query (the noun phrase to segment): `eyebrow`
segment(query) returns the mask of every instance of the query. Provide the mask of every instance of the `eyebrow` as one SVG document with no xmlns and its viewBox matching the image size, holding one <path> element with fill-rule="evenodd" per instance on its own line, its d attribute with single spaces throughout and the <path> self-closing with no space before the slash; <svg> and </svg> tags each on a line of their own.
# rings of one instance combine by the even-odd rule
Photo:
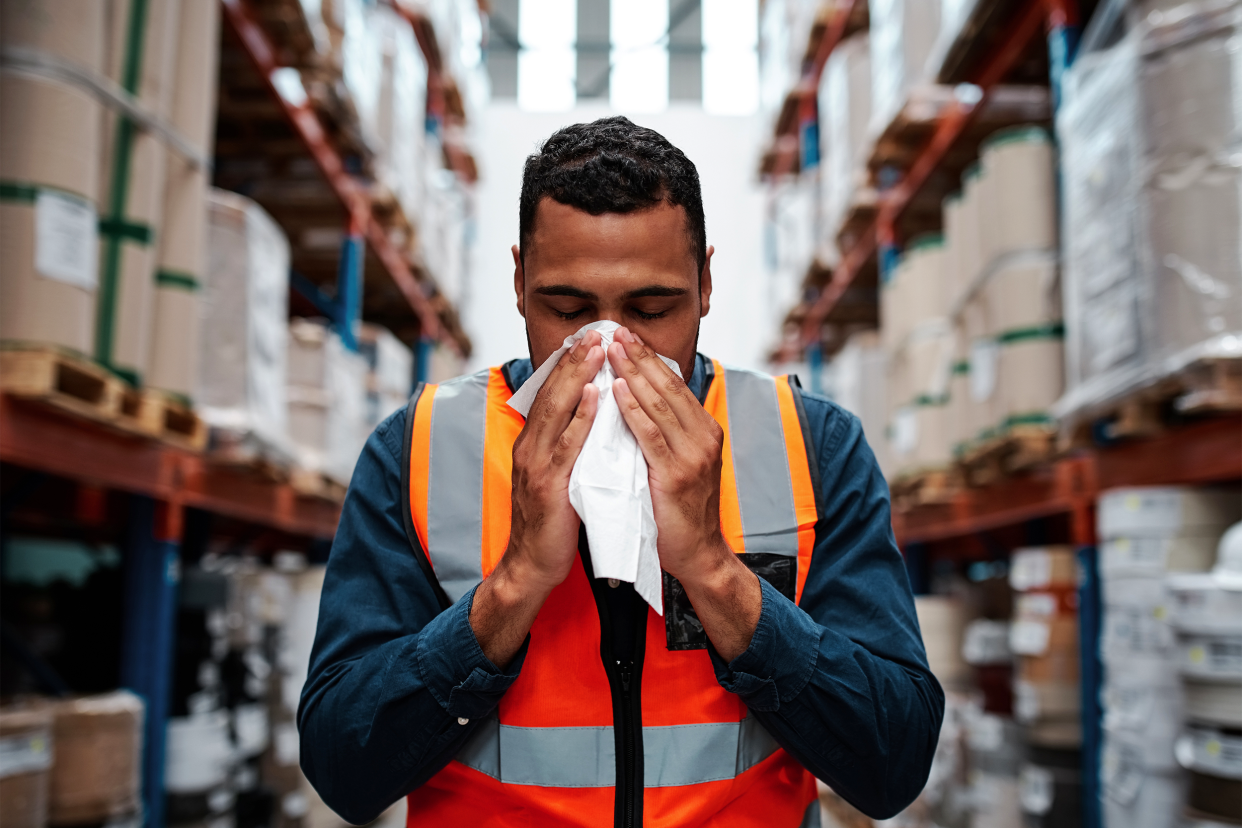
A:
<svg viewBox="0 0 1242 828">
<path fill-rule="evenodd" d="M 660 285 L 652 285 L 627 292 L 622 298 L 628 300 L 650 297 L 678 297 L 690 292 L 685 288 Z M 538 287 L 534 290 L 535 294 L 546 296 L 560 296 L 576 298 L 586 300 L 598 300 L 598 295 L 570 285 L 559 284 Z"/>
</svg>

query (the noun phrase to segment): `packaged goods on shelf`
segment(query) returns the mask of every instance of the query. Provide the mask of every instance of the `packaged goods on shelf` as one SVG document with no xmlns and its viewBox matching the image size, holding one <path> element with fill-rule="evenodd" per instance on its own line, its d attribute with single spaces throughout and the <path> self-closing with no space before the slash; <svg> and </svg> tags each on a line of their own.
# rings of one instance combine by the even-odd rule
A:
<svg viewBox="0 0 1242 828">
<path fill-rule="evenodd" d="M 971 36 L 964 31 L 972 13 L 980 4 L 979 0 L 941 0 L 939 30 L 930 52 L 927 64 L 928 74 L 932 77 L 938 77 L 945 68 L 945 61 L 959 38 Z"/>
<path fill-rule="evenodd" d="M 209 193 L 207 253 L 209 278 L 202 294 L 202 318 L 198 360 L 199 374 L 195 397 L 200 415 L 213 429 L 213 449 L 238 457 L 288 457 L 286 386 L 288 295 L 290 253 L 288 241 L 275 221 L 253 201 L 237 194 L 214 189 Z"/>
<path fill-rule="evenodd" d="M 871 70 L 869 41 L 867 34 L 858 34 L 847 39 L 834 49 L 824 67 L 819 92 L 821 157 L 820 236 L 834 250 L 839 231 L 849 212 L 851 201 L 870 184 L 868 168 Z"/>
<path fill-rule="evenodd" d="M 200 317 L 199 292 L 205 277 L 209 170 L 198 166 L 179 154 L 168 152 L 164 185 L 163 230 L 159 238 L 153 322 L 144 382 L 152 387 L 191 398 L 198 376 L 199 323 Z M 214 133 L 220 4 L 211 0 L 181 0 L 170 122 L 202 156 L 210 156 Z"/>
<path fill-rule="evenodd" d="M 348 485 L 355 464 L 368 433 L 366 422 L 366 385 L 367 365 L 363 357 L 346 349 L 339 336 L 324 323 L 298 318 L 289 324 L 287 392 L 289 432 L 300 468 L 321 473 L 342 485 Z"/>
<path fill-rule="evenodd" d="M 163 137 L 150 130 L 138 129 L 132 121 L 111 107 L 104 107 L 101 133 L 100 230 L 100 283 L 97 298 L 97 326 L 96 357 L 133 381 L 140 381 L 149 356 L 158 251 L 154 243 L 161 236 L 167 149 Z M 105 75 L 134 96 L 139 104 L 162 119 L 168 117 L 172 97 L 180 2 L 150 4 L 130 1 L 109 4 L 105 33 Z"/>
<path fill-rule="evenodd" d="M 886 477 L 894 472 L 889 456 L 886 429 L 888 414 L 886 398 L 887 384 L 887 357 L 875 330 L 853 334 L 834 361 L 836 372 L 836 401 L 845 409 L 858 416 L 868 443 L 876 458 L 881 471 Z"/>
<path fill-rule="evenodd" d="M 0 822 L 8 828 L 42 828 L 47 824 L 49 778 L 53 760 L 52 747 L 52 712 L 45 706 L 19 704 L 0 707 L 0 756 L 4 757 L 0 769 Z"/>
<path fill-rule="evenodd" d="M 898 265 L 884 284 L 881 297 L 882 333 L 888 354 L 889 447 L 896 475 L 946 467 L 952 460 L 948 397 L 954 351 L 953 332 L 947 316 L 943 238 L 937 234 L 921 238 L 910 245 Z"/>
<path fill-rule="evenodd" d="M 1019 797 L 1024 817 L 1024 825 L 1028 828 L 1073 828 L 1082 824 L 1082 805 L 1081 756 L 1080 751 L 1029 745 L 1025 761 L 1020 772 Z"/>
<path fill-rule="evenodd" d="M 1056 247 L 1053 162 L 1049 136 L 1042 129 L 1024 126 L 999 131 L 982 144 L 982 158 L 963 175 L 962 190 L 944 201 L 946 286 L 955 339 L 950 398 L 952 420 L 950 440 L 955 454 L 967 454 L 974 443 L 1035 429 L 1043 431 L 1053 427 L 1052 408 L 1064 391 L 1063 321 Z"/>
<path fill-rule="evenodd" d="M 806 54 L 811 28 L 822 4 L 819 0 L 775 0 L 762 4 L 759 33 L 760 43 L 760 108 L 766 123 L 773 120 L 783 104 L 787 92 L 794 87 L 801 76 L 803 60 Z"/>
<path fill-rule="evenodd" d="M 409 22 L 392 9 L 380 6 L 371 11 L 371 19 L 381 51 L 380 85 L 376 122 L 376 179 L 399 205 L 408 220 L 416 221 L 425 197 L 424 169 L 427 73 L 427 65 Z"/>
<path fill-rule="evenodd" d="M 961 601 L 953 597 L 932 595 L 924 595 L 915 597 L 915 604 L 930 668 L 941 684 L 948 689 L 962 690 L 968 686 L 971 678 L 970 668 L 962 657 L 962 642 L 967 619 L 965 607 Z"/>
<path fill-rule="evenodd" d="M 470 218 L 468 197 L 454 174 L 440 166 L 438 144 L 435 155 L 428 155 L 426 163 L 427 187 L 425 204 L 421 217 L 420 243 L 424 264 L 442 294 L 452 302 L 461 302 L 466 285 L 466 242 Z"/>
<path fill-rule="evenodd" d="M 804 281 L 816 255 L 817 236 L 815 223 L 816 179 L 809 174 L 775 185 L 767 216 L 765 261 L 770 285 L 767 307 L 762 309 L 767 323 L 776 328 L 781 326 L 787 309 L 799 300 Z"/>
<path fill-rule="evenodd" d="M 1012 719 L 976 710 L 967 720 L 966 732 L 968 779 L 971 791 L 972 813 L 971 828 L 1020 828 L 1022 821 L 1019 788 L 1019 776 L 1023 755 L 1022 730 Z"/>
<path fill-rule="evenodd" d="M 357 336 L 361 353 L 368 364 L 366 421 L 369 428 L 373 428 L 397 409 L 405 407 L 410 398 L 414 374 L 414 356 L 411 350 L 385 328 L 367 323 L 361 323 Z"/>
<path fill-rule="evenodd" d="M 98 221 L 102 106 L 90 90 L 44 70 L 5 66 L 0 72 L 0 93 L 6 114 L 0 120 L 0 255 L 5 263 L 4 279 L 0 279 L 0 340 L 60 345 L 86 355 L 93 351 L 95 331 L 95 295 L 98 285 Z M 104 63 L 105 4 L 90 0 L 40 0 L 26 3 L 4 3 L 0 10 L 0 44 L 33 65 L 60 61 L 87 73 L 101 73 Z"/>
<path fill-rule="evenodd" d="M 912 88 L 929 80 L 927 63 L 939 28 L 941 0 L 872 0 L 869 4 L 870 17 L 871 83 L 870 131 L 873 136 L 881 134 L 901 110 Z"/>
<path fill-rule="evenodd" d="M 75 825 L 106 822 L 134 815 L 139 810 L 143 727 L 145 708 L 143 701 L 127 690 L 107 694 L 75 698 L 53 703 L 53 762 L 49 793 L 48 823 L 52 825 Z"/>
<path fill-rule="evenodd" d="M 1235 47 L 1241 11 L 1185 6 L 1186 13 L 1158 27 L 1144 22 L 1115 47 L 1083 56 L 1067 74 L 1063 104 L 1057 116 L 1064 169 L 1068 389 L 1057 410 L 1073 421 L 1112 413 L 1117 404 L 1136 391 L 1167 381 L 1180 391 L 1217 390 L 1210 374 L 1201 379 L 1195 372 L 1221 360 L 1236 361 L 1242 354 L 1242 306 L 1235 300 L 1242 287 L 1242 254 L 1236 242 L 1242 221 L 1241 172 L 1230 161 L 1242 113 L 1237 108 L 1239 55 Z"/>
<path fill-rule="evenodd" d="M 1076 747 L 1081 741 L 1078 631 L 1076 562 L 1072 548 L 1065 546 L 1022 548 L 1013 552 L 1010 576 L 1011 587 L 1017 592 L 1014 619 L 1010 632 L 1010 645 L 1018 660 L 1015 681 L 1015 717 L 1027 727 L 1027 740 L 1032 744 L 1057 748 Z"/>
</svg>

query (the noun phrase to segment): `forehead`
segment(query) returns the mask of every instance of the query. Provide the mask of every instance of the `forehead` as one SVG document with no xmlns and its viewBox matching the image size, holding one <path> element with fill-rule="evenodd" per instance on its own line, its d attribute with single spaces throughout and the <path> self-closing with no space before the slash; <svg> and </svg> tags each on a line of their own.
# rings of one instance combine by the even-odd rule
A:
<svg viewBox="0 0 1242 828">
<path fill-rule="evenodd" d="M 586 269 L 594 270 L 600 268 L 647 271 L 656 270 L 667 274 L 682 273 L 688 278 L 697 278 L 697 269 L 685 211 L 682 207 L 662 202 L 652 207 L 627 213 L 604 213 L 597 216 L 546 197 L 538 204 L 533 229 L 524 251 L 528 278 L 538 278 L 539 270 Z"/>
</svg>

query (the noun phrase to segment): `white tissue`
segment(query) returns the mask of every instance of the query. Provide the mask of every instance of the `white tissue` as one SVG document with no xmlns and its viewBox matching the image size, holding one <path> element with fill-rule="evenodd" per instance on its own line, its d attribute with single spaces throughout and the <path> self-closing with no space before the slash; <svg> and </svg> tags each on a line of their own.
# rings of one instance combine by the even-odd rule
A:
<svg viewBox="0 0 1242 828">
<path fill-rule="evenodd" d="M 657 549 L 657 529 L 654 519 L 646 461 L 613 396 L 612 383 L 616 376 L 607 358 L 592 383 L 600 390 L 598 410 L 586 441 L 572 471 L 569 486 L 569 501 L 585 525 L 595 577 L 631 582 L 640 596 L 659 614 L 663 615 L 661 570 Z M 526 417 L 540 388 L 562 356 L 590 330 L 599 331 L 606 351 L 619 325 L 609 320 L 588 324 L 564 340 L 563 346 L 546 360 L 512 397 L 508 404 Z M 660 357 L 678 376 L 682 375 L 675 361 Z"/>
</svg>

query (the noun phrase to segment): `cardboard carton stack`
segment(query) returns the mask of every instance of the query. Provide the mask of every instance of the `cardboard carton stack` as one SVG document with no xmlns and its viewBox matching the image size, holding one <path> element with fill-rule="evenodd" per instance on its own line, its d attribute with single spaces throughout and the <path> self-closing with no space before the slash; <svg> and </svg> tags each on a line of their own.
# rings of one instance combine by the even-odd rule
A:
<svg viewBox="0 0 1242 828">
<path fill-rule="evenodd" d="M 288 419 L 285 391 L 290 248 L 282 231 L 263 209 L 242 195 L 214 189 L 209 194 L 207 251 L 211 278 L 203 292 L 198 381 L 195 394 L 201 416 L 212 427 L 212 452 L 239 461 L 266 459 L 281 464 L 289 462 Z"/>
<path fill-rule="evenodd" d="M 298 464 L 301 469 L 320 473 L 342 486 L 348 486 L 357 459 L 369 431 L 366 422 L 366 387 L 367 365 L 363 357 L 346 349 L 339 335 L 323 322 L 295 318 L 288 326 L 288 371 L 287 378 L 288 422 Z"/>
<path fill-rule="evenodd" d="M 1239 14 L 1236 4 L 1194 3 L 1182 5 L 1177 15 L 1148 15 L 1114 46 L 1081 56 L 1067 75 L 1058 125 L 1063 164 L 1068 388 L 1057 412 L 1074 423 L 1112 413 L 1138 390 L 1169 383 L 1186 393 L 1182 403 L 1191 408 L 1197 391 L 1210 400 L 1230 390 L 1213 371 L 1238 364 L 1242 326 L 1242 253 L 1236 241 L 1242 219 L 1241 172 L 1234 161 L 1239 124 Z"/>
<path fill-rule="evenodd" d="M 88 90 L 46 72 L 5 69 L 0 72 L 0 98 L 4 99 L 5 117 L 0 118 L 0 256 L 6 264 L 4 278 L 0 280 L 0 340 L 22 343 L 47 343 L 90 355 L 94 345 L 100 191 L 102 105 Z M 26 3 L 5 3 L 0 9 L 0 45 L 27 55 L 30 63 L 63 62 L 86 72 L 101 73 L 104 66 L 105 5 L 91 0 L 44 0 Z"/>
</svg>

